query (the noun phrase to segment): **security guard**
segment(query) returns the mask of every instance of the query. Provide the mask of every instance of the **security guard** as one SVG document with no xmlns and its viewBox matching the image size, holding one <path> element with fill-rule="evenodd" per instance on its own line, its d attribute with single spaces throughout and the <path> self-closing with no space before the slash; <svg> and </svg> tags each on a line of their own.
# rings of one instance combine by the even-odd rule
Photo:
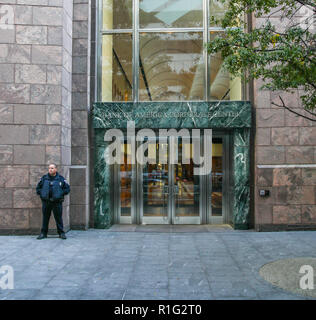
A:
<svg viewBox="0 0 316 320">
<path fill-rule="evenodd" d="M 62 211 L 62 203 L 64 200 L 64 195 L 68 195 L 70 191 L 70 187 L 65 178 L 58 174 L 57 170 L 57 166 L 54 164 L 49 164 L 49 173 L 43 176 L 39 182 L 36 188 L 37 194 L 41 197 L 42 203 L 42 209 L 43 219 L 41 233 L 37 239 L 41 240 L 47 237 L 49 222 L 51 214 L 51 210 L 53 212 L 56 223 L 58 233 L 60 238 L 65 240 L 66 236 L 63 228 Z"/>
</svg>

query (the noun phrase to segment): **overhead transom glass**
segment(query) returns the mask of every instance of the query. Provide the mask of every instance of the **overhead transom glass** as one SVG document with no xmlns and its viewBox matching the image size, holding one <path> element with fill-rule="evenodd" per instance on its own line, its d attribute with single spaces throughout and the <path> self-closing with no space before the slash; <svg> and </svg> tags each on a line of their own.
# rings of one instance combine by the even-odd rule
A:
<svg viewBox="0 0 316 320">
<path fill-rule="evenodd" d="M 173 27 L 177 28 L 194 27 L 203 27 L 203 0 L 140 0 L 139 5 L 140 24 L 140 28 L 168 28 Z"/>
<path fill-rule="evenodd" d="M 210 23 L 210 15 L 221 18 L 225 13 L 227 5 L 219 0 L 99 0 L 99 26 L 97 70 L 98 82 L 98 100 L 106 102 L 121 101 L 179 101 L 242 100 L 242 87 L 240 78 L 232 78 L 223 65 L 223 60 L 220 53 L 212 56 L 208 55 L 205 44 L 218 36 L 224 35 L 225 30 L 215 25 Z"/>
</svg>

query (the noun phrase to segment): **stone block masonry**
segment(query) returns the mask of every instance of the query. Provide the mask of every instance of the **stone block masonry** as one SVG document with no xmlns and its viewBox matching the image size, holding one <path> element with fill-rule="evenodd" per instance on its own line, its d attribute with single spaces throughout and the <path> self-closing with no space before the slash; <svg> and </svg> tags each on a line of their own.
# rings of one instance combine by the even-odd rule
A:
<svg viewBox="0 0 316 320">
<path fill-rule="evenodd" d="M 267 90 L 260 90 L 261 82 L 257 81 L 255 85 L 256 129 L 255 146 L 254 180 L 255 204 L 255 226 L 257 230 L 316 229 L 316 123 L 295 115 L 284 108 L 275 107 L 272 103 L 278 102 L 280 94 L 287 105 L 300 114 L 307 115 L 301 105 L 300 97 L 302 93 L 299 89 L 290 93 L 282 92 L 271 92 Z M 259 197 L 259 189 L 265 189 L 270 191 L 270 197 Z M 264 17 L 257 19 L 257 25 L 262 24 Z"/>
<path fill-rule="evenodd" d="M 55 162 L 59 167 L 59 172 L 68 179 L 71 163 L 71 122 L 72 92 L 72 67 L 73 0 L 7 0 L 0 2 L 0 7 L 5 5 L 10 7 L 14 15 L 12 31 L 0 29 L 0 174 L 0 231 L 15 233 L 37 233 L 40 227 L 41 215 L 41 203 L 35 192 L 36 184 L 41 176 L 47 172 L 47 165 L 51 162 Z M 64 203 L 64 217 L 66 230 L 70 228 L 69 217 L 69 197 Z M 50 227 L 55 228 L 53 220 Z"/>
<path fill-rule="evenodd" d="M 35 194 L 36 183 L 47 170 L 48 162 L 54 162 L 59 166 L 59 170 L 70 182 L 74 190 L 64 203 L 64 213 L 66 228 L 86 229 L 94 226 L 93 205 L 94 134 L 91 128 L 91 106 L 96 100 L 94 96 L 96 79 L 95 68 L 96 54 L 95 50 L 96 12 L 96 0 L 0 0 L 0 6 L 8 6 L 13 14 L 10 29 L 0 29 L 0 233 L 28 233 L 39 232 L 41 217 L 40 203 Z M 284 109 L 273 106 L 271 102 L 277 102 L 280 93 L 286 104 L 296 111 L 304 113 L 300 101 L 301 91 L 297 90 L 289 93 L 260 90 L 261 80 L 254 84 L 254 98 L 253 105 L 255 109 L 254 154 L 252 164 L 253 214 L 255 230 L 276 230 L 316 228 L 316 123 L 296 116 Z M 270 197 L 259 197 L 259 189 L 270 190 Z M 282 24 L 276 16 L 273 22 L 282 29 Z M 266 16 L 255 20 L 258 25 L 262 24 Z M 53 220 L 50 227 L 55 228 Z"/>
</svg>

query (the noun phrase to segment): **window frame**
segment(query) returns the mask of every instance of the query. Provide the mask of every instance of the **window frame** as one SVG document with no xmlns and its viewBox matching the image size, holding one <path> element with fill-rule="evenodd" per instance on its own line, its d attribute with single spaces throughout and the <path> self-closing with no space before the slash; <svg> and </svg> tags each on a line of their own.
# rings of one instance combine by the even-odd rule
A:
<svg viewBox="0 0 316 320">
<path fill-rule="evenodd" d="M 178 33 L 199 32 L 203 32 L 203 49 L 204 71 L 204 95 L 203 100 L 196 100 L 199 101 L 210 101 L 210 57 L 208 54 L 206 46 L 210 39 L 210 31 L 225 31 L 225 29 L 218 27 L 211 27 L 210 23 L 209 0 L 203 0 L 203 27 L 183 28 L 140 28 L 139 17 L 139 0 L 133 0 L 133 5 L 132 20 L 133 25 L 131 29 L 115 29 L 103 30 L 103 0 L 97 0 L 96 39 L 96 51 L 97 53 L 95 70 L 97 79 L 96 83 L 95 94 L 96 100 L 102 102 L 122 102 L 120 101 L 102 101 L 102 50 L 102 36 L 107 35 L 132 33 L 133 40 L 132 53 L 132 71 L 133 75 L 132 92 L 133 96 L 131 102 L 135 103 L 140 102 L 139 97 L 140 78 L 139 65 L 140 49 L 139 47 L 140 33 Z M 242 99 L 245 95 L 245 84 L 242 82 Z M 183 100 L 187 102 L 191 100 Z"/>
</svg>

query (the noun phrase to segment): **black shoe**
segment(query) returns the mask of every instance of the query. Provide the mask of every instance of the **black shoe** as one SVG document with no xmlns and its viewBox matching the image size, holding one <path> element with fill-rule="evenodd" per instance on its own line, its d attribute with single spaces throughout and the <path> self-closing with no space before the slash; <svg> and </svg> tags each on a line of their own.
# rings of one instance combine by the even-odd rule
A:
<svg viewBox="0 0 316 320">
<path fill-rule="evenodd" d="M 47 235 L 46 235 L 42 233 L 37 237 L 37 240 L 41 240 L 47 238 Z"/>
<path fill-rule="evenodd" d="M 64 240 L 68 239 L 67 238 L 65 234 L 66 233 L 61 233 L 60 235 L 59 233 L 59 238 L 60 238 Z"/>
</svg>

